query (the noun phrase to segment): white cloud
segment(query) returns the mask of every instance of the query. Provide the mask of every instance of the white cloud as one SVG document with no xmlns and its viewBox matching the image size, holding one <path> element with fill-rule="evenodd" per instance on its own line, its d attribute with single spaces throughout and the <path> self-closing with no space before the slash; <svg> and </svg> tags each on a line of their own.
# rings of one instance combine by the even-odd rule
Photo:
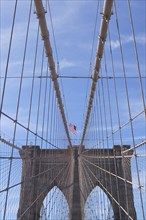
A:
<svg viewBox="0 0 146 220">
<path fill-rule="evenodd" d="M 73 62 L 74 61 L 69 61 L 65 58 L 63 58 L 59 63 L 60 69 L 71 67 L 77 66 L 77 63 Z"/>
<path fill-rule="evenodd" d="M 118 40 L 114 40 L 116 41 L 111 41 L 111 45 L 112 49 L 120 48 L 119 47 L 120 45 Z"/>
<path fill-rule="evenodd" d="M 70 2 L 72 1 L 66 2 L 68 1 L 62 2 L 61 0 L 61 4 L 54 4 L 54 1 L 52 5 L 51 3 L 50 6 L 52 12 L 53 24 L 55 31 L 55 33 L 64 33 L 68 32 L 73 29 L 73 30 L 77 29 L 80 30 L 80 29 L 77 24 L 76 26 L 75 23 L 77 19 L 78 15 L 80 15 L 81 7 L 83 10 L 83 6 L 88 3 L 86 2 L 78 2 L 80 1 L 74 2 L 76 1 Z"/>
<path fill-rule="evenodd" d="M 140 44 L 146 44 L 146 40 L 145 35 L 142 35 L 140 34 L 136 36 L 136 42 Z M 130 37 L 127 37 L 127 41 L 125 38 L 125 42 L 128 42 L 126 43 L 131 42 L 133 41 L 133 37 L 132 36 L 128 36 Z"/>
<path fill-rule="evenodd" d="M 21 48 L 22 46 L 22 42 L 25 42 L 26 34 L 27 23 L 25 22 L 21 22 L 16 24 L 15 25 L 12 37 L 12 44 L 13 48 L 17 49 L 17 50 Z M 1 31 L 1 42 L 0 47 L 2 54 L 2 59 L 4 54 L 7 53 L 8 47 L 10 43 L 11 30 L 11 26 L 6 27 L 8 28 L 2 28 Z M 37 22 L 35 22 L 31 21 L 31 25 L 29 30 L 31 34 L 29 34 L 29 38 L 34 39 L 35 35 L 36 37 L 37 29 Z"/>
<path fill-rule="evenodd" d="M 133 42 L 133 36 L 129 36 L 123 35 L 122 37 L 121 35 L 121 40 L 122 44 L 125 44 Z M 146 44 L 146 40 L 145 35 L 140 34 L 136 36 L 136 43 L 141 44 Z M 112 40 L 111 43 L 112 49 L 116 49 L 120 47 L 120 43 L 119 40 Z M 109 46 L 109 43 L 106 44 Z"/>
</svg>

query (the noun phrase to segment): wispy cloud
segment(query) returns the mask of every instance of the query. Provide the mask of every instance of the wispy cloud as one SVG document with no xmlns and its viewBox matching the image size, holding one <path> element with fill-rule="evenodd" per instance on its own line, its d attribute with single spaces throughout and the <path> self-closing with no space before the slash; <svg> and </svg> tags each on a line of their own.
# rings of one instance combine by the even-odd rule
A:
<svg viewBox="0 0 146 220">
<path fill-rule="evenodd" d="M 21 45 L 22 42 L 18 41 L 24 39 L 25 35 L 25 34 L 24 30 L 25 31 L 27 26 L 27 22 L 19 22 L 21 23 L 17 23 L 15 26 L 13 34 L 13 44 L 16 44 Z M 1 31 L 1 43 L 2 41 L 1 47 L 4 48 L 4 46 L 9 45 L 10 38 L 11 32 L 11 26 L 10 26 L 6 28 L 2 28 Z M 37 23 L 38 22 L 31 22 L 31 28 L 30 26 L 31 32 L 31 37 L 33 38 L 36 33 Z"/>
<path fill-rule="evenodd" d="M 129 35 L 131 36 L 122 35 L 124 36 L 121 36 L 121 40 L 122 44 L 127 44 L 133 42 L 133 36 Z M 136 42 L 139 44 L 146 44 L 146 39 L 144 34 L 142 34 L 144 35 L 140 34 L 136 36 Z M 116 40 L 112 40 L 111 43 L 112 49 L 116 49 L 120 47 L 120 43 L 118 39 Z M 109 44 L 108 45 L 109 47 Z"/>
<path fill-rule="evenodd" d="M 55 31 L 55 33 L 60 34 L 65 33 L 70 31 L 68 30 L 78 30 L 76 29 L 80 30 L 80 28 L 77 24 L 76 26 L 75 23 L 77 20 L 79 14 L 80 16 L 81 7 L 83 10 L 83 6 L 87 4 L 87 2 L 70 2 L 64 1 L 66 2 L 61 2 L 61 4 L 54 4 L 54 1 L 53 4 L 50 3 L 52 13 L 53 23 Z"/>
<path fill-rule="evenodd" d="M 72 61 L 70 61 L 65 58 L 64 57 L 61 61 L 60 59 L 59 65 L 60 63 L 59 67 L 60 65 L 60 69 L 68 68 L 69 67 L 73 67 L 77 66 L 77 63 Z"/>
<path fill-rule="evenodd" d="M 119 48 L 120 44 L 118 40 L 114 40 L 116 41 L 111 41 L 111 45 L 112 49 L 116 49 Z"/>
</svg>

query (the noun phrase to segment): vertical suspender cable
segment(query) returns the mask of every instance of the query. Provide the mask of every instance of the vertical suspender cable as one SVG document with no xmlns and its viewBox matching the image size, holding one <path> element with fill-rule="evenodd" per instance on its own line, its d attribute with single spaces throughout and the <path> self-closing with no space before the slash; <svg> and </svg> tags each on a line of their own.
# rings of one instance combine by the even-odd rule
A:
<svg viewBox="0 0 146 220">
<path fill-rule="evenodd" d="M 63 122 L 65 129 L 69 144 L 70 148 L 72 146 L 70 137 L 69 133 L 66 119 L 63 106 L 62 100 L 60 92 L 59 85 L 57 80 L 57 76 L 58 77 L 55 69 L 55 65 L 53 57 L 53 55 L 52 51 L 49 37 L 49 33 L 47 27 L 45 16 L 45 11 L 41 0 L 40 1 L 36 0 L 34 0 L 36 8 L 36 13 L 39 20 L 39 22 L 42 38 L 44 42 L 44 46 L 46 51 L 46 55 L 48 59 L 49 68 L 51 73 L 51 77 L 54 84 L 54 89 L 55 87 L 56 94 L 58 101 L 59 108 L 61 113 Z"/>
<path fill-rule="evenodd" d="M 85 121 L 84 125 L 83 132 L 81 140 L 80 148 L 82 148 L 83 143 L 87 127 L 89 119 L 92 106 L 94 95 L 96 87 L 96 85 L 98 78 L 100 67 L 102 55 L 103 55 L 104 45 L 106 38 L 107 31 L 109 22 L 111 15 L 112 6 L 113 4 L 113 0 L 105 0 L 104 5 L 102 16 L 102 20 L 100 30 L 99 38 L 96 55 L 96 59 L 94 68 L 93 79 L 91 87 L 89 99 L 87 109 Z"/>
<path fill-rule="evenodd" d="M 4 83 L 3 90 L 1 95 L 1 99 L 0 112 L 0 119 L 1 117 L 1 111 L 2 113 L 4 99 L 6 87 L 7 79 L 9 64 L 11 51 L 12 43 L 13 36 L 15 23 L 16 16 L 17 6 L 18 0 L 15 1 L 15 6 L 14 11 L 12 25 L 10 39 L 8 53 L 6 64 L 6 68 L 5 72 Z"/>
</svg>

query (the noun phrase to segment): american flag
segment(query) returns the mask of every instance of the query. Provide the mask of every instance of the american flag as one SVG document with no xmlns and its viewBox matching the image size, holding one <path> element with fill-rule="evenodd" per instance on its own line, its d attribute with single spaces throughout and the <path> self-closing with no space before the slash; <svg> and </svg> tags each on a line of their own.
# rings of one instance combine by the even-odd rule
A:
<svg viewBox="0 0 146 220">
<path fill-rule="evenodd" d="M 75 135 L 77 134 L 76 130 L 76 126 L 72 124 L 69 124 L 70 131 Z"/>
</svg>

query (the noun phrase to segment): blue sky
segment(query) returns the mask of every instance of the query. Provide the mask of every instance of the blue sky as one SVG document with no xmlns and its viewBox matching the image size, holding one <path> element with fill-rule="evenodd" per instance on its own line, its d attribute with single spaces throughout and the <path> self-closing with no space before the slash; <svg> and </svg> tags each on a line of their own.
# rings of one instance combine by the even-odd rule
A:
<svg viewBox="0 0 146 220">
<path fill-rule="evenodd" d="M 55 36 L 60 69 L 59 74 L 73 76 L 88 76 L 92 74 L 90 70 L 90 61 L 93 70 L 101 16 L 100 14 L 102 6 L 102 1 L 98 10 L 98 17 L 95 32 L 95 40 L 93 46 L 93 54 L 91 60 L 93 38 L 97 8 L 97 1 L 50 1 L 51 12 Z M 62 79 L 62 82 L 64 90 L 66 112 L 68 116 L 67 123 L 74 123 L 77 127 L 78 133 L 77 138 L 79 138 L 84 119 L 85 112 L 89 91 L 91 80 L 89 79 Z M 23 42 L 25 38 L 26 24 L 28 13 L 29 4 L 24 1 L 20 1 L 18 5 L 19 9 L 16 18 L 16 22 L 14 32 L 11 56 L 10 58 L 11 62 L 9 66 L 8 76 L 19 76 L 21 69 L 23 46 Z M 119 20 L 124 53 L 124 57 L 126 61 L 126 70 L 128 76 L 137 76 L 137 72 L 135 70 L 135 59 L 130 55 L 134 53 L 133 49 L 132 38 L 127 7 L 125 1 L 117 1 L 117 9 L 119 16 Z M 145 12 L 144 1 L 132 1 L 132 12 L 137 16 L 133 16 L 136 38 L 140 56 L 139 55 L 142 76 L 145 74 L 144 48 L 145 44 L 145 29 L 144 25 L 145 19 Z M 14 9 L 14 1 L 2 1 L 1 4 L 2 8 L 1 35 L 1 65 L 1 72 L 3 77 L 5 70 L 5 66 L 8 48 L 8 44 L 10 35 L 10 31 L 12 20 L 12 14 L 13 10 L 8 10 L 8 8 Z M 32 68 L 31 61 L 34 55 L 29 51 L 34 51 L 34 45 L 31 40 L 36 36 L 37 28 L 37 22 L 36 15 L 32 13 L 31 18 L 30 30 L 27 53 L 25 65 L 25 76 L 32 76 Z M 121 61 L 119 51 L 119 45 L 117 33 L 115 30 L 115 12 L 110 21 L 111 41 L 114 57 L 116 58 L 115 67 L 117 76 L 122 76 Z M 5 100 L 9 100 L 10 101 L 3 104 L 5 108 L 11 110 L 11 115 L 13 107 L 16 105 L 16 99 L 10 99 L 9 96 L 11 89 L 11 94 L 15 95 L 17 92 L 17 85 L 18 80 L 14 79 L 10 79 L 7 88 Z M 49 10 L 46 15 L 51 41 L 55 63 L 57 66 L 57 61 L 51 27 Z M 22 95 L 26 101 L 26 90 L 30 83 L 27 79 L 23 81 L 24 87 Z M 139 93 L 131 99 L 132 105 L 137 105 L 139 97 Z M 25 108 L 23 103 L 21 103 L 23 113 L 21 114 L 25 115 Z M 121 95 L 124 92 L 122 88 L 118 90 Z M 128 83 L 138 83 L 129 79 Z M 133 94 L 134 85 L 129 91 Z M 42 47 L 42 43 L 40 40 L 39 44 L 40 50 Z M 106 53 L 108 57 L 109 50 L 107 49 Z M 109 44 L 108 41 L 106 47 L 109 48 Z M 136 111 L 134 106 L 132 111 Z M 40 62 L 37 67 L 39 69 Z"/>
<path fill-rule="evenodd" d="M 50 14 L 47 6 L 46 18 L 49 31 L 51 44 L 54 58 L 57 70 L 57 63 L 59 60 L 59 70 L 58 74 L 64 76 L 89 76 L 93 73 L 101 16 L 100 12 L 102 11 L 103 1 L 100 1 L 98 10 L 98 1 L 52 1 L 50 3 L 51 13 L 56 42 L 57 54 L 55 47 L 50 19 Z M 70 133 L 73 143 L 78 144 L 82 134 L 82 130 L 86 112 L 88 97 L 90 89 L 91 79 L 70 79 L 58 78 L 68 124 L 71 123 L 75 124 L 77 128 L 77 136 L 75 137 Z M 20 0 L 18 3 L 18 8 L 17 12 L 8 71 L 8 77 L 13 76 L 20 76 L 21 72 L 24 47 L 30 1 Z M 138 76 L 138 73 L 133 43 L 131 28 L 126 0 L 117 0 L 116 3 L 122 43 L 126 73 L 127 77 Z M 139 58 L 141 73 L 142 77 L 146 75 L 146 66 L 145 62 L 146 54 L 146 2 L 143 0 L 132 0 L 131 4 L 134 26 Z M 1 0 L 1 43 L 0 47 L 1 55 L 1 77 L 5 75 L 6 62 L 8 50 L 15 1 Z M 30 27 L 28 42 L 24 72 L 24 76 L 32 77 L 35 45 L 37 34 L 38 20 L 34 11 L 34 6 L 32 7 Z M 7 79 L 7 83 L 4 100 L 3 111 L 13 118 L 15 118 L 17 99 L 20 79 Z M 123 76 L 123 72 L 116 24 L 115 8 L 111 17 L 109 29 L 111 37 L 111 44 L 113 53 L 115 72 L 116 76 Z M 140 87 L 138 79 L 127 79 L 132 117 L 134 117 L 143 110 Z M 25 79 L 23 80 L 18 120 L 27 127 L 27 122 L 29 110 L 31 79 Z M 123 79 L 116 79 L 118 96 L 120 107 L 120 114 L 121 124 L 126 123 L 129 119 L 125 88 Z M 140 143 L 145 137 L 145 128 L 144 113 L 133 122 L 134 126 L 135 142 Z M 13 137 L 14 124 L 8 119 L 2 116 L 1 127 L 1 136 L 11 141 Z M 36 123 L 36 109 L 40 79 L 35 79 L 34 89 L 35 93 L 33 101 L 31 121 L 30 127 L 34 132 Z M 113 118 L 113 126 L 116 131 L 118 124 L 113 80 L 111 79 L 109 83 L 111 98 Z M 36 76 L 40 76 L 41 62 L 41 57 L 43 49 L 43 42 L 39 33 L 38 54 L 36 68 L 35 72 Z M 108 36 L 105 45 L 106 63 L 108 66 L 108 76 L 112 76 L 112 70 Z M 25 140 L 26 132 L 18 126 L 16 136 L 16 143 L 20 146 L 25 144 Z M 126 126 L 122 131 L 124 144 L 128 144 L 132 145 L 130 127 Z M 105 61 L 103 58 L 101 68 L 102 72 L 102 76 L 105 76 Z M 90 131 L 101 131 L 95 124 L 91 124 Z M 42 131 L 41 122 L 41 117 L 40 115 L 38 131 L 40 135 Z M 108 112 L 107 119 L 108 123 L 107 127 L 110 135 L 110 120 Z M 34 143 L 34 135 L 29 135 L 29 143 Z M 143 87 L 143 91 L 146 91 L 146 82 L 144 78 L 142 79 Z M 43 75 L 46 75 L 47 59 L 44 63 L 44 68 Z M 90 143 L 86 142 L 87 146 L 93 146 L 98 144 L 94 141 Z M 117 145 L 119 142 L 119 132 L 114 138 Z M 145 160 L 140 160 L 140 167 L 145 164 Z M 108 106 L 108 97 L 106 92 L 106 106 Z M 3 78 L 1 78 L 1 89 L 3 89 Z M 44 89 L 42 89 L 42 101 L 45 93 Z M 144 148 L 140 148 L 141 152 L 145 152 L 145 145 Z M 99 78 L 99 88 L 101 88 L 101 82 Z M 46 82 L 42 80 L 43 88 Z M 133 173 L 133 178 L 137 178 L 135 173 Z M 102 80 L 106 88 L 106 81 Z M 142 183 L 143 171 L 142 169 L 141 174 Z M 44 4 L 46 9 L 46 0 Z M 103 109 L 103 101 L 101 105 Z M 37 143 L 40 144 L 40 139 Z M 41 106 L 41 113 L 43 109 Z"/>
</svg>

